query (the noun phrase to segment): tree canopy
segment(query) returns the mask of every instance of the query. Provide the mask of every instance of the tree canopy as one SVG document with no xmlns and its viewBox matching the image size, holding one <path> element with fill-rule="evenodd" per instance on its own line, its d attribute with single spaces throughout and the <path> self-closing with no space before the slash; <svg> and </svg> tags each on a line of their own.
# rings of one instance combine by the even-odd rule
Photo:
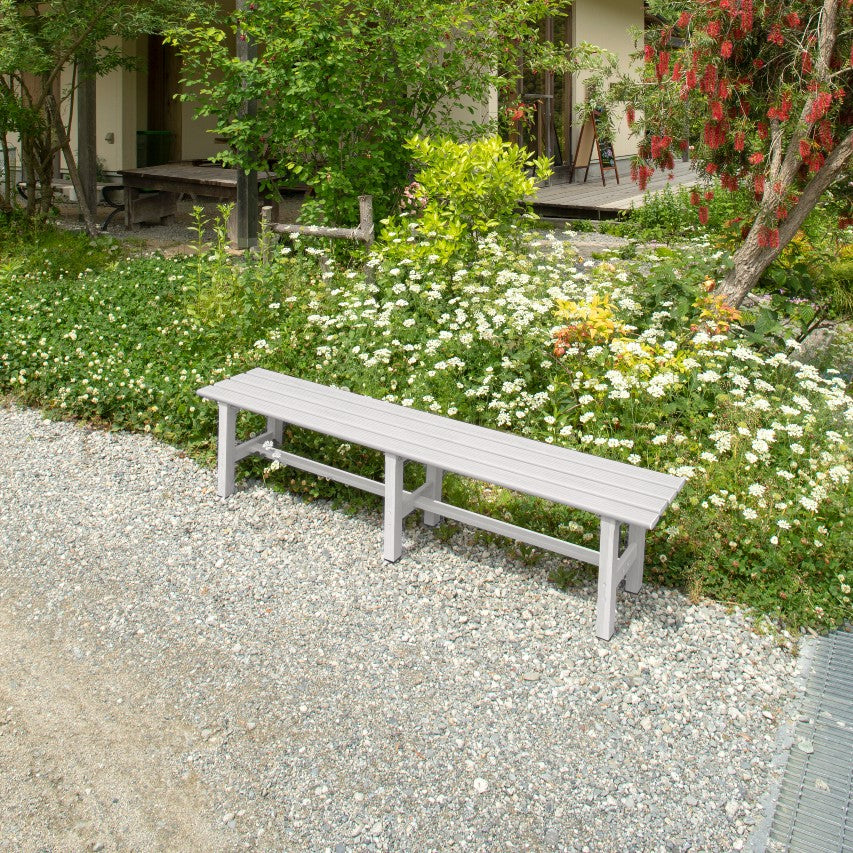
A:
<svg viewBox="0 0 853 853">
<path fill-rule="evenodd" d="M 375 195 L 380 213 L 395 191 L 405 185 L 411 156 L 404 142 L 416 134 L 441 129 L 462 136 L 476 129 L 480 105 L 487 104 L 494 87 L 509 87 L 519 74 L 520 57 L 541 68 L 581 62 L 595 53 L 585 44 L 568 56 L 539 43 L 538 20 L 567 6 L 564 0 L 416 0 L 332 0 L 320 4 L 301 0 L 258 0 L 239 4 L 225 31 L 217 21 L 197 14 L 170 31 L 170 38 L 183 52 L 185 81 L 201 104 L 200 113 L 216 116 L 219 133 L 229 141 L 223 161 L 245 168 L 272 169 L 280 176 L 307 183 L 314 189 L 327 217 L 343 223 L 356 213 L 351 200 L 363 192 Z M 257 46 L 258 57 L 242 63 L 232 54 L 232 39 L 237 33 Z M 257 100 L 256 113 L 242 109 L 247 98 Z"/>
<path fill-rule="evenodd" d="M 49 206 L 53 156 L 62 151 L 73 182 L 78 185 L 75 157 L 67 135 L 76 92 L 83 75 L 99 77 L 118 67 L 135 67 L 136 60 L 123 52 L 120 40 L 159 31 L 170 22 L 186 16 L 191 8 L 198 9 L 200 3 L 187 0 L 44 0 L 39 2 L 0 0 L 0 138 L 11 132 L 19 134 L 22 158 L 33 183 L 37 181 L 42 185 L 41 204 L 45 209 Z M 94 230 L 92 214 L 82 202 L 83 196 L 78 186 L 78 194 L 88 226 Z M 66 69 L 70 71 L 70 83 L 67 75 L 62 89 L 59 84 Z M 29 195 L 31 209 L 35 202 L 35 192 Z"/>
<path fill-rule="evenodd" d="M 755 217 L 734 257 L 734 266 L 722 285 L 722 295 L 737 306 L 801 226 L 823 193 L 849 170 L 853 151 L 853 2 L 846 0 L 660 0 L 651 6 L 664 23 L 649 33 L 644 51 L 645 73 L 640 85 L 625 84 L 622 91 L 642 138 L 635 174 L 642 187 L 655 168 L 672 168 L 673 154 L 684 144 L 685 102 L 701 117 L 701 133 L 693 155 L 701 174 L 718 179 L 725 192 L 748 186 L 755 198 Z M 701 219 L 707 217 L 706 199 L 698 192 L 693 195 Z"/>
</svg>

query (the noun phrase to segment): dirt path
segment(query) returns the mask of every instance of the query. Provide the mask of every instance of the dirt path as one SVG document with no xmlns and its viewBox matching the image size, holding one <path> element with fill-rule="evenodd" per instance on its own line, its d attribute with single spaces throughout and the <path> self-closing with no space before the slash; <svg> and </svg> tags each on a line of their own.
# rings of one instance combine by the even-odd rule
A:
<svg viewBox="0 0 853 853">
<path fill-rule="evenodd" d="M 192 736 L 168 710 L 164 697 L 145 697 L 145 703 L 134 701 L 137 688 L 118 669 L 90 664 L 82 647 L 61 641 L 51 642 L 14 617 L 16 607 L 6 597 L 0 616 L 0 851 L 158 850 L 217 851 L 232 849 L 234 838 L 226 839 L 214 817 L 210 793 L 178 763 Z"/>
</svg>

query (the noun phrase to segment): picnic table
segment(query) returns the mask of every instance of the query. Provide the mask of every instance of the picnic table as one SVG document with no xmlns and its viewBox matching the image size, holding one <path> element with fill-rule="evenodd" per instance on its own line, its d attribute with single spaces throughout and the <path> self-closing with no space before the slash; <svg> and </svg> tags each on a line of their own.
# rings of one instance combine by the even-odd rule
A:
<svg viewBox="0 0 853 853">
<path fill-rule="evenodd" d="M 237 170 L 208 164 L 171 163 L 160 165 L 121 170 L 122 184 L 125 190 L 124 209 L 125 223 L 128 228 L 133 228 L 143 223 L 167 224 L 174 220 L 177 210 L 177 201 L 186 194 L 194 200 L 199 197 L 221 200 L 225 202 L 237 202 Z M 257 177 L 259 184 L 274 177 L 271 172 L 258 172 Z M 275 204 L 275 200 L 261 194 L 265 204 Z M 297 187 L 292 189 L 304 192 L 308 187 Z"/>
</svg>

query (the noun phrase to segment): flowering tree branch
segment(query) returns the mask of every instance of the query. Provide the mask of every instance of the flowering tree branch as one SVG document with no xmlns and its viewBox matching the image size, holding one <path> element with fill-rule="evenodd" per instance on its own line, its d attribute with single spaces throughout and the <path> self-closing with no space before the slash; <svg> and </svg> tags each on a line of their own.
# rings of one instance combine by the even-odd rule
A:
<svg viewBox="0 0 853 853">
<path fill-rule="evenodd" d="M 663 0 L 664 19 L 675 22 L 661 27 L 644 50 L 646 74 L 642 85 L 622 88 L 622 98 L 644 112 L 637 124 L 642 139 L 633 172 L 643 187 L 655 168 L 673 168 L 672 147 L 683 143 L 684 101 L 698 102 L 704 122 L 695 153 L 695 165 L 708 179 L 716 178 L 724 190 L 733 192 L 748 186 L 754 195 L 754 217 L 734 255 L 734 263 L 719 291 L 732 306 L 739 305 L 796 232 L 827 189 L 844 174 L 853 157 L 853 141 L 848 130 L 853 122 L 853 62 L 851 0 L 821 0 L 819 7 L 808 0 L 781 0 L 759 4 L 749 0 Z M 692 194 L 701 221 L 707 221 L 708 211 L 699 192 Z M 712 199 L 714 190 L 709 187 L 704 199 Z"/>
</svg>

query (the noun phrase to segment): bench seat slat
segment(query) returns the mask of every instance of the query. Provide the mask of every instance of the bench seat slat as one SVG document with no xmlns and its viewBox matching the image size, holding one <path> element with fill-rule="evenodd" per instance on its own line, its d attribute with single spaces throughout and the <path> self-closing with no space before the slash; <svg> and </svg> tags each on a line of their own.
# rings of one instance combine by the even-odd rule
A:
<svg viewBox="0 0 853 853">
<path fill-rule="evenodd" d="M 384 452 L 389 452 L 467 476 L 610 517 L 650 529 L 683 483 L 682 479 L 659 474 L 651 483 L 635 475 L 643 469 L 557 447 L 409 409 L 336 389 L 332 389 L 257 369 L 198 391 L 201 396 L 244 408 Z"/>
<path fill-rule="evenodd" d="M 620 490 L 634 493 L 634 500 L 642 506 L 647 500 L 650 509 L 655 509 L 671 497 L 673 478 L 666 474 L 667 482 L 654 481 L 650 482 L 642 477 L 643 469 L 559 447 L 553 447 L 498 431 L 459 422 L 384 402 L 383 409 L 359 405 L 364 398 L 345 391 L 359 403 L 344 398 L 347 412 L 357 412 L 365 418 L 365 422 L 375 422 L 383 435 L 387 432 L 390 442 L 402 429 L 407 437 L 420 436 L 425 450 L 433 448 L 446 455 L 448 444 L 465 448 L 465 458 L 480 461 L 511 474 L 519 469 L 539 474 L 554 488 L 555 473 L 571 480 L 574 488 L 580 488 L 588 480 L 593 491 L 598 491 L 601 485 L 612 485 Z M 316 388 L 294 389 L 264 384 L 258 386 L 257 397 L 298 408 L 312 404 L 335 415 L 335 407 Z M 246 392 L 254 395 L 251 382 L 245 385 Z M 470 429 L 456 430 L 457 424 Z"/>
<path fill-rule="evenodd" d="M 563 484 L 544 478 L 537 478 L 522 472 L 501 470 L 496 464 L 478 462 L 471 458 L 476 451 L 472 446 L 450 450 L 447 445 L 430 450 L 422 443 L 390 436 L 386 424 L 348 413 L 345 421 L 336 410 L 316 406 L 303 400 L 298 402 L 299 409 L 280 403 L 271 403 L 267 397 L 254 395 L 243 390 L 235 391 L 219 387 L 216 397 L 212 399 L 288 422 L 294 425 L 318 431 L 342 440 L 427 464 L 433 464 L 445 470 L 579 508 L 597 515 L 615 516 L 624 521 L 650 529 L 656 523 L 667 502 L 657 499 L 651 508 L 638 507 L 633 499 L 626 501 L 626 491 L 615 485 L 596 484 L 595 493 L 582 490 L 577 481 Z"/>
<path fill-rule="evenodd" d="M 595 467 L 596 472 L 613 471 L 628 480 L 638 479 L 646 490 L 650 483 L 662 486 L 661 494 L 669 494 L 673 487 L 674 476 L 563 447 L 546 445 L 542 442 L 505 432 L 398 405 L 337 388 L 322 386 L 312 382 L 278 374 L 261 368 L 256 368 L 235 378 L 271 390 L 295 390 L 301 398 L 313 395 L 320 400 L 339 399 L 349 407 L 356 406 L 378 413 L 382 417 L 410 421 L 412 425 L 423 426 L 432 425 L 439 435 L 446 436 L 451 432 L 480 442 L 485 432 L 493 442 L 507 447 L 512 455 L 516 455 L 522 447 L 530 455 L 544 458 L 544 464 L 550 467 L 555 459 L 571 459 L 580 465 Z"/>
</svg>

